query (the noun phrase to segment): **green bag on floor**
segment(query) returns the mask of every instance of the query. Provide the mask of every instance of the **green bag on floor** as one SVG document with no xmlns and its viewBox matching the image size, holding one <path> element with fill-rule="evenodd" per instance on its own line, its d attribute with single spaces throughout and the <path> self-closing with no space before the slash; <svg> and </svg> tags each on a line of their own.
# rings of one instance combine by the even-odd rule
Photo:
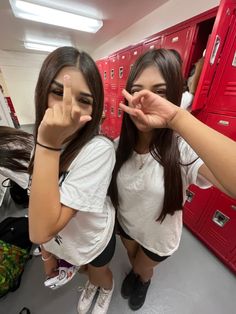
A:
<svg viewBox="0 0 236 314">
<path fill-rule="evenodd" d="M 0 239 L 0 298 L 6 294 L 10 291 L 14 291 L 20 286 L 21 276 L 24 270 L 24 266 L 29 259 L 30 255 L 29 251 L 16 246 L 5 242 Z"/>
<path fill-rule="evenodd" d="M 0 223 L 0 298 L 6 294 L 10 291 L 15 291 L 19 287 L 22 273 L 23 273 L 26 262 L 31 258 L 30 252 L 32 244 L 29 238 L 28 223 L 28 217 L 8 217 Z"/>
</svg>

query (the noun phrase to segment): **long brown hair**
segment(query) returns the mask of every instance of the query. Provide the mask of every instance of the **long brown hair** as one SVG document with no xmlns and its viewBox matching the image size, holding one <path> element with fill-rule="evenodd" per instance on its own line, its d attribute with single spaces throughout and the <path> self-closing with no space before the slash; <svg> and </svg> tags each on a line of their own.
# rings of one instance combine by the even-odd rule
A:
<svg viewBox="0 0 236 314">
<path fill-rule="evenodd" d="M 99 123 L 102 116 L 104 95 L 103 90 L 102 80 L 96 65 L 92 58 L 85 52 L 80 51 L 73 47 L 60 47 L 48 55 L 48 56 L 43 63 L 38 79 L 35 92 L 35 105 L 36 119 L 34 133 L 35 139 L 37 138 L 38 128 L 48 107 L 48 97 L 52 83 L 55 78 L 62 68 L 69 66 L 73 66 L 80 70 L 83 75 L 93 97 L 93 101 L 92 120 L 85 124 L 85 126 L 75 134 L 61 155 L 59 173 L 61 173 L 67 169 L 72 161 L 84 145 L 99 132 Z M 32 173 L 34 157 L 33 155 L 29 169 L 30 173 Z"/>
<path fill-rule="evenodd" d="M 180 155 L 178 147 L 178 139 L 171 129 L 165 128 L 163 129 L 155 129 L 149 148 L 149 150 L 154 159 L 162 165 L 164 169 L 164 188 L 165 190 L 163 208 L 161 213 L 157 220 L 161 222 L 164 220 L 167 214 L 173 215 L 175 211 L 182 209 L 183 197 L 181 172 L 180 167 Z M 147 67 L 155 65 L 158 69 L 166 82 L 166 99 L 179 106 L 181 101 L 183 86 L 183 78 L 180 64 L 172 51 L 165 49 L 157 49 L 145 53 L 135 62 L 130 73 L 126 86 L 126 90 L 130 93 L 134 81 Z M 117 175 L 122 166 L 132 155 L 138 140 L 138 134 L 137 129 L 128 114 L 124 113 L 119 143 L 116 154 L 116 164 L 114 169 L 111 183 L 109 189 L 109 194 L 115 208 L 119 207 L 119 195 L 117 185 Z M 127 99 L 124 104 L 128 105 Z"/>
<path fill-rule="evenodd" d="M 18 172 L 27 172 L 28 166 L 30 159 L 31 153 L 34 145 L 33 142 L 33 138 L 32 134 L 30 134 L 19 129 L 16 129 L 12 127 L 4 126 L 0 126 L 0 167 L 9 169 L 10 170 Z"/>
</svg>

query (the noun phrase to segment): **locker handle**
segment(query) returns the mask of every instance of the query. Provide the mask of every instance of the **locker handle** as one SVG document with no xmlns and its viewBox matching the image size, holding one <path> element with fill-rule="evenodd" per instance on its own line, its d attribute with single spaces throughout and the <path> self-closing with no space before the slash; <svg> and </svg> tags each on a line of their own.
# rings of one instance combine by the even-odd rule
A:
<svg viewBox="0 0 236 314">
<path fill-rule="evenodd" d="M 210 59 L 210 64 L 212 65 L 214 64 L 217 53 L 220 46 L 220 40 L 221 42 L 219 35 L 216 35 L 215 41 L 212 51 Z"/>
<path fill-rule="evenodd" d="M 224 227 L 227 222 L 228 222 L 230 218 L 228 217 L 220 211 L 218 210 L 216 210 L 213 216 L 212 221 L 216 224 L 221 227 Z"/>
<path fill-rule="evenodd" d="M 195 195 L 196 194 L 191 191 L 187 189 L 186 192 L 187 197 L 186 201 L 190 203 L 191 203 Z"/>
<path fill-rule="evenodd" d="M 228 126 L 229 126 L 230 122 L 229 124 L 229 121 L 223 120 L 219 120 L 218 123 L 219 125 Z"/>
</svg>

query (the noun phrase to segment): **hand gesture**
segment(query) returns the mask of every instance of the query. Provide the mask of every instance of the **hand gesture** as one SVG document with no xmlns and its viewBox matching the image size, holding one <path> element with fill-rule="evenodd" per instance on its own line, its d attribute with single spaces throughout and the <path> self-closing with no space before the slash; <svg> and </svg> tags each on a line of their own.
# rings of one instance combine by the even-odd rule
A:
<svg viewBox="0 0 236 314">
<path fill-rule="evenodd" d="M 65 74 L 63 84 L 63 99 L 61 102 L 55 103 L 52 107 L 47 109 L 39 127 L 38 134 L 38 141 L 42 144 L 47 145 L 51 147 L 61 147 L 64 142 L 72 135 L 82 127 L 86 123 L 91 120 L 91 116 L 87 115 L 81 116 L 80 107 L 73 103 L 72 99 L 71 84 L 71 77 Z"/>
<path fill-rule="evenodd" d="M 129 107 L 121 103 L 120 108 L 131 116 L 131 118 L 137 127 L 141 131 L 145 131 L 156 128 L 164 128 L 169 127 L 169 123 L 175 116 L 180 108 L 176 106 L 167 100 L 160 96 L 147 90 L 143 90 L 136 93 L 133 96 L 124 89 L 122 93 L 129 103 Z"/>
</svg>

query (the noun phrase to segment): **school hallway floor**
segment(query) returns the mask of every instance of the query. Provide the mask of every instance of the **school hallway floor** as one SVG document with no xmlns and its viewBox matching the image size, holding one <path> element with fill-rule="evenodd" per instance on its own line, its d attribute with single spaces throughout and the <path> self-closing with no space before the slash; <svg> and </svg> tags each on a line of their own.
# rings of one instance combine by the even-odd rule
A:
<svg viewBox="0 0 236 314">
<path fill-rule="evenodd" d="M 181 244 L 179 250 L 170 258 L 165 261 L 157 267 L 148 292 L 145 304 L 137 313 L 146 314 L 234 314 L 236 306 L 235 298 L 236 288 L 236 277 L 198 240 L 184 227 Z M 86 276 L 82 274 L 76 275 L 71 282 L 59 289 L 53 291 L 43 286 L 44 276 L 42 264 L 40 257 L 33 257 L 27 264 L 23 274 L 21 284 L 18 290 L 0 299 L 0 314 L 18 314 L 23 307 L 27 307 L 31 310 L 31 314 L 76 314 L 77 303 L 79 296 L 78 288 L 84 285 L 86 281 Z M 120 293 L 120 289 L 123 278 L 130 268 L 126 254 L 118 237 L 115 255 L 111 263 L 111 268 L 114 274 L 115 284 L 115 288 L 113 297 L 107 314 L 122 314 L 135 313 L 128 308 L 127 300 L 122 299 Z M 28 211 L 17 208 L 6 194 L 3 205 L 0 208 L 0 221 L 9 216 L 22 216 Z"/>
</svg>

